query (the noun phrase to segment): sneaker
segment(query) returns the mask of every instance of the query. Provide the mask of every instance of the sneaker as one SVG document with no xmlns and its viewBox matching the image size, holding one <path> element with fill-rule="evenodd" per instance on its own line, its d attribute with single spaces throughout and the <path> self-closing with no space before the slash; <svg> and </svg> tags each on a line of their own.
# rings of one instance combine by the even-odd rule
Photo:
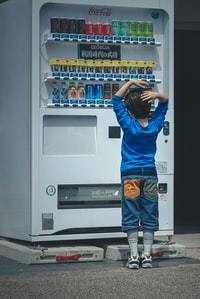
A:
<svg viewBox="0 0 200 299">
<path fill-rule="evenodd" d="M 130 269 L 139 269 L 139 267 L 140 261 L 139 256 L 133 256 L 129 257 L 129 258 L 126 266 Z"/>
<path fill-rule="evenodd" d="M 150 256 L 145 256 L 145 255 L 141 257 L 141 267 L 144 268 L 152 268 L 152 257 Z"/>
</svg>

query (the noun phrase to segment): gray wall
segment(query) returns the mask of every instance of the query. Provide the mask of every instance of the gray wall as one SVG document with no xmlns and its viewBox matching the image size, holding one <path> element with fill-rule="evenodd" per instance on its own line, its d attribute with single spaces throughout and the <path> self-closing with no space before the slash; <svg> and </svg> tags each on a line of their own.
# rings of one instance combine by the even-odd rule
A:
<svg viewBox="0 0 200 299">
<path fill-rule="evenodd" d="M 198 188 L 199 182 L 200 156 L 199 131 L 200 126 L 199 121 L 200 102 L 199 97 L 199 81 L 200 61 L 199 57 L 200 49 L 200 13 L 200 0 L 175 0 L 175 61 L 174 69 L 175 71 L 175 86 L 174 90 L 175 94 L 175 227 L 181 225 L 192 226 L 196 229 L 200 228 L 200 218 L 199 216 L 200 204 Z"/>
</svg>

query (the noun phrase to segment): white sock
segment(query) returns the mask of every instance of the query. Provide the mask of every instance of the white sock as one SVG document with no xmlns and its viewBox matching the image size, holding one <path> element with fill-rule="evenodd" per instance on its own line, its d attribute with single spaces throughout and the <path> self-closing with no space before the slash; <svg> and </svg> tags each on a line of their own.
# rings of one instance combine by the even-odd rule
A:
<svg viewBox="0 0 200 299">
<path fill-rule="evenodd" d="M 129 230 L 128 232 L 127 230 L 128 244 L 129 242 L 130 251 L 130 255 L 133 256 L 138 256 L 138 230 Z"/>
<path fill-rule="evenodd" d="M 153 241 L 154 239 L 154 231 L 146 230 L 144 230 L 143 235 L 144 248 L 143 255 L 145 255 L 150 256 L 151 254 Z"/>
</svg>

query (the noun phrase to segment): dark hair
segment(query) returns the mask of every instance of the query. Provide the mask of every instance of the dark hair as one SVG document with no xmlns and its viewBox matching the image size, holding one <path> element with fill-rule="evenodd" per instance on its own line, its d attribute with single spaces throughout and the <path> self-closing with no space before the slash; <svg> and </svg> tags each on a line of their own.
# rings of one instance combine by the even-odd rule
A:
<svg viewBox="0 0 200 299">
<path fill-rule="evenodd" d="M 141 119 L 145 118 L 149 116 L 151 107 L 151 103 L 147 101 L 143 101 L 141 100 L 141 96 L 143 92 L 146 89 L 138 88 L 132 88 L 134 89 L 130 89 L 128 93 L 126 95 L 124 99 L 125 105 L 128 111 L 132 114 L 137 118 L 141 118 Z"/>
</svg>

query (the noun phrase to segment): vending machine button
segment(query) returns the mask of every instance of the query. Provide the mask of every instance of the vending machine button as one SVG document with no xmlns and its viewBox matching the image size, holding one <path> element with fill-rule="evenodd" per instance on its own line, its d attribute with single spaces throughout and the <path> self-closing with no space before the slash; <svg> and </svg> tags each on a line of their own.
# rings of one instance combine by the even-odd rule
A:
<svg viewBox="0 0 200 299">
<path fill-rule="evenodd" d="M 122 43 L 130 43 L 130 37 L 124 36 L 121 38 Z"/>
<path fill-rule="evenodd" d="M 148 38 L 148 43 L 152 44 L 153 46 L 155 43 L 155 38 Z"/>
<path fill-rule="evenodd" d="M 53 40 L 57 41 L 60 40 L 60 34 L 58 33 L 53 33 L 52 36 Z"/>
<path fill-rule="evenodd" d="M 120 43 L 121 43 L 121 37 L 119 36 L 113 36 L 113 42 Z"/>
<path fill-rule="evenodd" d="M 87 41 L 91 42 L 95 42 L 96 38 L 96 36 L 94 35 L 87 35 Z"/>
<path fill-rule="evenodd" d="M 130 79 L 138 79 L 138 75 L 136 74 L 131 74 L 130 77 Z"/>
<path fill-rule="evenodd" d="M 102 42 L 104 42 L 104 36 L 97 36 L 97 41 Z"/>
<path fill-rule="evenodd" d="M 146 37 L 140 37 L 139 39 L 139 43 L 143 44 L 147 44 L 147 40 L 148 41 Z"/>
<path fill-rule="evenodd" d="M 85 41 L 83 42 L 87 41 L 87 35 L 83 34 L 79 34 L 78 37 L 78 41 L 83 41 L 81 42 Z"/>
<path fill-rule="evenodd" d="M 69 41 L 69 34 L 61 34 L 61 40 L 65 41 Z"/>
<path fill-rule="evenodd" d="M 78 79 L 82 80 L 86 80 L 87 78 L 87 73 L 78 73 Z"/>
<path fill-rule="evenodd" d="M 78 41 L 78 34 L 70 34 L 69 36 L 69 40 L 74 41 Z"/>
<path fill-rule="evenodd" d="M 138 44 L 138 38 L 136 37 L 131 37 L 130 40 L 131 43 Z"/>
<path fill-rule="evenodd" d="M 113 36 L 105 36 L 104 39 L 105 42 L 113 42 Z"/>
</svg>

